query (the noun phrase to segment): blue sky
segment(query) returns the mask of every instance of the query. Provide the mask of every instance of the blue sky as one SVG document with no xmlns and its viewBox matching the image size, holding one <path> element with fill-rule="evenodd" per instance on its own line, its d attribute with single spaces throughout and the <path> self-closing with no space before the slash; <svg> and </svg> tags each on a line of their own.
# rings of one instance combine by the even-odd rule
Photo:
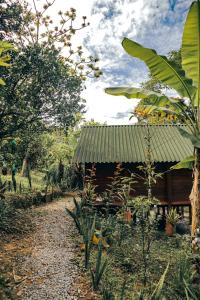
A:
<svg viewBox="0 0 200 300">
<path fill-rule="evenodd" d="M 105 120 L 110 124 L 126 124 L 130 123 L 129 119 L 130 113 L 135 105 L 135 101 L 126 99 L 122 97 L 117 98 L 103 94 L 104 87 L 121 85 L 136 86 L 148 78 L 148 72 L 144 64 L 136 59 L 128 56 L 124 51 L 121 45 L 122 37 L 127 37 L 136 41 L 148 47 L 153 48 L 160 54 L 167 54 L 169 51 L 180 48 L 184 22 L 189 8 L 192 1 L 190 0 L 96 0 L 93 4 L 91 11 L 91 27 L 84 41 L 85 46 L 94 54 L 98 55 L 100 59 L 100 64 L 104 74 L 101 79 L 97 82 L 88 83 L 86 93 L 88 104 L 88 117 L 94 117 L 101 121 Z"/>
<path fill-rule="evenodd" d="M 169 51 L 179 49 L 181 44 L 182 32 L 185 19 L 192 0 L 81 0 L 57 0 L 52 14 L 56 14 L 56 11 L 73 7 L 77 9 L 77 14 L 81 16 L 85 14 L 90 22 L 90 26 L 80 32 L 77 38 L 77 43 L 83 43 L 85 50 L 89 54 L 97 55 L 100 60 L 99 65 L 103 71 L 103 75 L 100 79 L 87 81 L 86 85 L 86 89 L 83 93 L 83 97 L 87 100 L 87 109 L 86 118 L 89 119 L 93 118 L 98 121 L 110 124 L 130 124 L 129 118 L 130 114 L 134 107 L 136 102 L 122 97 L 114 97 L 104 94 L 104 87 L 123 85 L 121 86 L 137 86 L 148 78 L 148 72 L 144 64 L 136 59 L 129 57 L 122 48 L 121 43 L 124 36 L 134 40 L 147 47 L 154 48 L 158 53 L 166 55 Z M 133 118 L 130 122 L 134 122 Z"/>
</svg>

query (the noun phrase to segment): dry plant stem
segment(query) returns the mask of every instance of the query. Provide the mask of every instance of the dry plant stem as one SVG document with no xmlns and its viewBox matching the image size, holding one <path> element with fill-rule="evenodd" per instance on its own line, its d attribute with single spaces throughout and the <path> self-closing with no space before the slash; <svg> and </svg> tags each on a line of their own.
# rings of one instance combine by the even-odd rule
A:
<svg viewBox="0 0 200 300">
<path fill-rule="evenodd" d="M 147 173 L 147 179 L 148 183 L 147 181 L 148 191 L 148 199 L 151 200 L 152 198 L 152 180 L 151 171 L 152 167 L 151 150 L 151 138 L 148 124 L 147 126 L 147 135 L 146 139 L 147 149 L 146 161 Z"/>
<path fill-rule="evenodd" d="M 199 225 L 200 207 L 200 149 L 196 148 L 195 151 L 195 163 L 193 173 L 193 185 L 192 190 L 190 195 L 190 199 L 192 208 L 192 226 L 191 235 L 195 237 L 195 233 L 196 229 Z"/>
</svg>

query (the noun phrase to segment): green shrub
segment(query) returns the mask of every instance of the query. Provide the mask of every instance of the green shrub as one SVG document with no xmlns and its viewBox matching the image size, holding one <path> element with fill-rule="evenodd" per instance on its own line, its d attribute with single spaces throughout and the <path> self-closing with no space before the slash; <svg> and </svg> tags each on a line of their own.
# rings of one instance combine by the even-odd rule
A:
<svg viewBox="0 0 200 300">
<path fill-rule="evenodd" d="M 5 199 L 0 199 L 0 230 L 1 232 L 12 233 L 16 233 L 16 232 L 20 233 L 25 231 L 31 226 L 30 221 L 27 214 L 24 211 L 18 210 L 11 203 Z"/>
<path fill-rule="evenodd" d="M 85 268 L 88 269 L 89 265 L 91 252 L 92 248 L 92 239 L 95 231 L 96 217 L 96 215 L 93 219 L 90 218 L 86 218 L 83 223 L 82 226 L 82 232 L 83 240 L 85 247 Z"/>
<path fill-rule="evenodd" d="M 103 243 L 99 242 L 98 247 L 98 251 L 96 259 L 96 263 L 95 270 L 91 270 L 92 283 L 93 289 L 94 291 L 98 290 L 99 286 L 100 283 L 103 275 L 106 269 L 107 265 L 107 259 L 105 259 L 102 263 L 102 259 L 103 249 L 102 244 Z"/>
<path fill-rule="evenodd" d="M 0 299 L 3 300 L 12 299 L 14 300 L 11 289 L 9 285 L 9 283 L 6 279 L 1 273 L 0 275 Z"/>
</svg>

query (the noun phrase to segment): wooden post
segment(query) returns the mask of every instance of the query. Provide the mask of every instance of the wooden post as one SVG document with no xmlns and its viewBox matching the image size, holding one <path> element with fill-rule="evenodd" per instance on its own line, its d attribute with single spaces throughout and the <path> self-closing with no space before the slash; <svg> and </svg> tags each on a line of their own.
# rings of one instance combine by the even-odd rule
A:
<svg viewBox="0 0 200 300">
<path fill-rule="evenodd" d="M 191 205 L 189 205 L 189 223 L 191 226 L 192 222 L 192 212 Z"/>
<path fill-rule="evenodd" d="M 181 206 L 181 215 L 183 219 L 184 217 L 184 206 Z"/>
<path fill-rule="evenodd" d="M 165 215 L 165 206 L 162 206 L 163 214 L 164 217 Z"/>
<path fill-rule="evenodd" d="M 170 173 L 166 173 L 166 179 L 167 195 L 167 200 L 169 204 L 170 205 L 173 200 L 172 185 L 172 176 L 171 171 Z"/>
<path fill-rule="evenodd" d="M 157 209 L 157 215 L 160 215 L 160 206 L 158 206 Z"/>
</svg>

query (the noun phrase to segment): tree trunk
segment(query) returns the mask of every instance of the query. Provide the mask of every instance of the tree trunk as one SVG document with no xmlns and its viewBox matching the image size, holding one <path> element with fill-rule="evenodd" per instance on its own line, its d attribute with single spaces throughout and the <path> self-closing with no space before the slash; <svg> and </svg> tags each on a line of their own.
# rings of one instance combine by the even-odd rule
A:
<svg viewBox="0 0 200 300">
<path fill-rule="evenodd" d="M 21 176 L 23 177 L 27 177 L 28 179 L 28 181 L 30 189 L 32 189 L 31 171 L 30 158 L 28 153 L 27 153 L 25 158 L 24 158 L 22 167 Z"/>
<path fill-rule="evenodd" d="M 200 149 L 196 148 L 195 149 L 195 161 L 193 173 L 193 185 L 192 190 L 190 195 L 190 199 L 192 208 L 192 226 L 191 233 L 192 237 L 195 236 L 196 230 L 197 228 L 200 224 Z"/>
<path fill-rule="evenodd" d="M 64 163 L 63 165 L 61 158 L 58 166 L 58 183 L 60 184 L 62 182 L 64 175 Z"/>
<path fill-rule="evenodd" d="M 29 162 L 27 157 L 25 157 L 23 161 L 23 163 L 21 173 L 22 178 L 23 177 L 27 177 L 27 171 Z"/>
</svg>

